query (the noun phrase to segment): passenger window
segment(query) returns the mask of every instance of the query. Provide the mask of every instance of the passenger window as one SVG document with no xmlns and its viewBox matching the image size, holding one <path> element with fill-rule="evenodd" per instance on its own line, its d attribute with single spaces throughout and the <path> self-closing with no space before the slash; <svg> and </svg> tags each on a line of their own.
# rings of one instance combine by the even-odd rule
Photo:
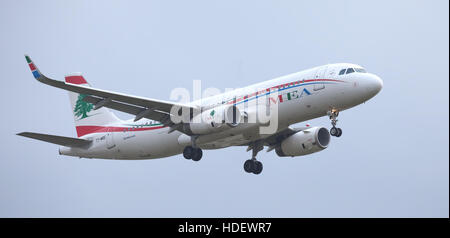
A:
<svg viewBox="0 0 450 238">
<path fill-rule="evenodd" d="M 349 74 L 355 72 L 353 68 L 348 68 L 346 74 Z"/>
<path fill-rule="evenodd" d="M 342 69 L 339 73 L 339 75 L 341 75 L 345 74 L 346 69 Z"/>
</svg>

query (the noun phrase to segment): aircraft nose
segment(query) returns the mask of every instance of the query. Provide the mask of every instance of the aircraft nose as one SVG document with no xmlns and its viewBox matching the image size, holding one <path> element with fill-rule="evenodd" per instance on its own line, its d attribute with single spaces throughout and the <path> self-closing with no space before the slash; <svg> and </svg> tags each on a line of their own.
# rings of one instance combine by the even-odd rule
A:
<svg viewBox="0 0 450 238">
<path fill-rule="evenodd" d="M 370 83 L 368 85 L 368 90 L 373 96 L 377 94 L 380 92 L 383 86 L 383 82 L 381 78 L 376 75 L 373 75 L 373 73 L 370 77 Z"/>
</svg>

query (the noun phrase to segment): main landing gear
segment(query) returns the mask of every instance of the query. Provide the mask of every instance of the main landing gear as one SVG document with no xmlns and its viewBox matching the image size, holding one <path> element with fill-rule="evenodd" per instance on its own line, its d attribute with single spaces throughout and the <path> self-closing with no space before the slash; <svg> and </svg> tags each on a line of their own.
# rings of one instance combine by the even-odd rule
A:
<svg viewBox="0 0 450 238">
<path fill-rule="evenodd" d="M 253 159 L 246 160 L 244 164 L 244 168 L 245 172 L 250 173 L 259 174 L 261 173 L 263 169 L 263 164 L 259 161 L 255 159 L 257 158 L 251 158 Z"/>
<path fill-rule="evenodd" d="M 247 151 L 251 149 L 252 151 L 252 158 L 248 160 L 246 160 L 244 164 L 244 168 L 245 172 L 250 173 L 256 174 L 260 174 L 261 173 L 263 169 L 263 165 L 260 161 L 256 160 L 256 157 L 257 153 L 263 149 L 263 146 L 261 142 L 255 142 L 254 144 L 250 145 L 248 150 Z"/>
<path fill-rule="evenodd" d="M 183 151 L 183 154 L 184 158 L 188 159 L 192 159 L 194 161 L 199 161 L 202 157 L 202 150 L 199 148 L 195 148 L 191 146 L 186 146 Z"/>
<path fill-rule="evenodd" d="M 192 137 L 191 142 L 192 140 L 192 146 L 186 146 L 183 151 L 183 154 L 184 158 L 189 159 L 187 160 L 191 159 L 194 161 L 199 161 L 202 157 L 202 153 L 203 155 L 201 148 L 198 148 L 195 143 L 195 139 L 197 138 Z"/>
<path fill-rule="evenodd" d="M 342 135 L 342 130 L 341 128 L 337 128 L 336 126 L 338 119 L 337 121 L 338 114 L 339 116 L 339 112 L 337 109 L 333 109 L 327 112 L 327 113 L 331 121 L 332 127 L 330 130 L 330 135 L 334 136 L 339 137 Z"/>
</svg>

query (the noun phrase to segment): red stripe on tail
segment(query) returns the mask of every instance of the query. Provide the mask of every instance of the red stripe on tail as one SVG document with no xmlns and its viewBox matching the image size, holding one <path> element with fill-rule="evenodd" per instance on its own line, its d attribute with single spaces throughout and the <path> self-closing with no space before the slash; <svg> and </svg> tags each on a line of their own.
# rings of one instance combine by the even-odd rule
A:
<svg viewBox="0 0 450 238">
<path fill-rule="evenodd" d="M 79 137 L 92 133 L 111 132 L 122 132 L 129 129 L 133 131 L 142 131 L 159 129 L 165 127 L 163 126 L 146 127 L 140 128 L 120 127 L 116 127 L 96 126 L 77 126 L 76 129 L 78 138 Z"/>
<path fill-rule="evenodd" d="M 76 75 L 74 76 L 67 76 L 66 75 L 65 80 L 67 83 L 76 84 L 87 84 L 87 82 L 84 78 L 84 77 L 80 75 Z"/>
</svg>

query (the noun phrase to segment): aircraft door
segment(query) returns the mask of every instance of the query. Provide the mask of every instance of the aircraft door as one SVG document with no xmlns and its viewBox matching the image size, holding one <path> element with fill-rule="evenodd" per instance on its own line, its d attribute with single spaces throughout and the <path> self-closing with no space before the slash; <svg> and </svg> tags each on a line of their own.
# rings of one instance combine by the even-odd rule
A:
<svg viewBox="0 0 450 238">
<path fill-rule="evenodd" d="M 116 146 L 114 140 L 113 136 L 113 132 L 112 128 L 108 128 L 106 136 L 106 145 L 107 149 L 111 149 L 115 147 Z"/>
<path fill-rule="evenodd" d="M 315 75 L 315 79 L 318 80 L 324 79 L 327 71 L 328 66 L 322 66 L 316 71 Z M 314 84 L 314 91 L 316 91 L 321 90 L 325 88 L 325 84 L 321 83 L 319 81 Z"/>
</svg>

